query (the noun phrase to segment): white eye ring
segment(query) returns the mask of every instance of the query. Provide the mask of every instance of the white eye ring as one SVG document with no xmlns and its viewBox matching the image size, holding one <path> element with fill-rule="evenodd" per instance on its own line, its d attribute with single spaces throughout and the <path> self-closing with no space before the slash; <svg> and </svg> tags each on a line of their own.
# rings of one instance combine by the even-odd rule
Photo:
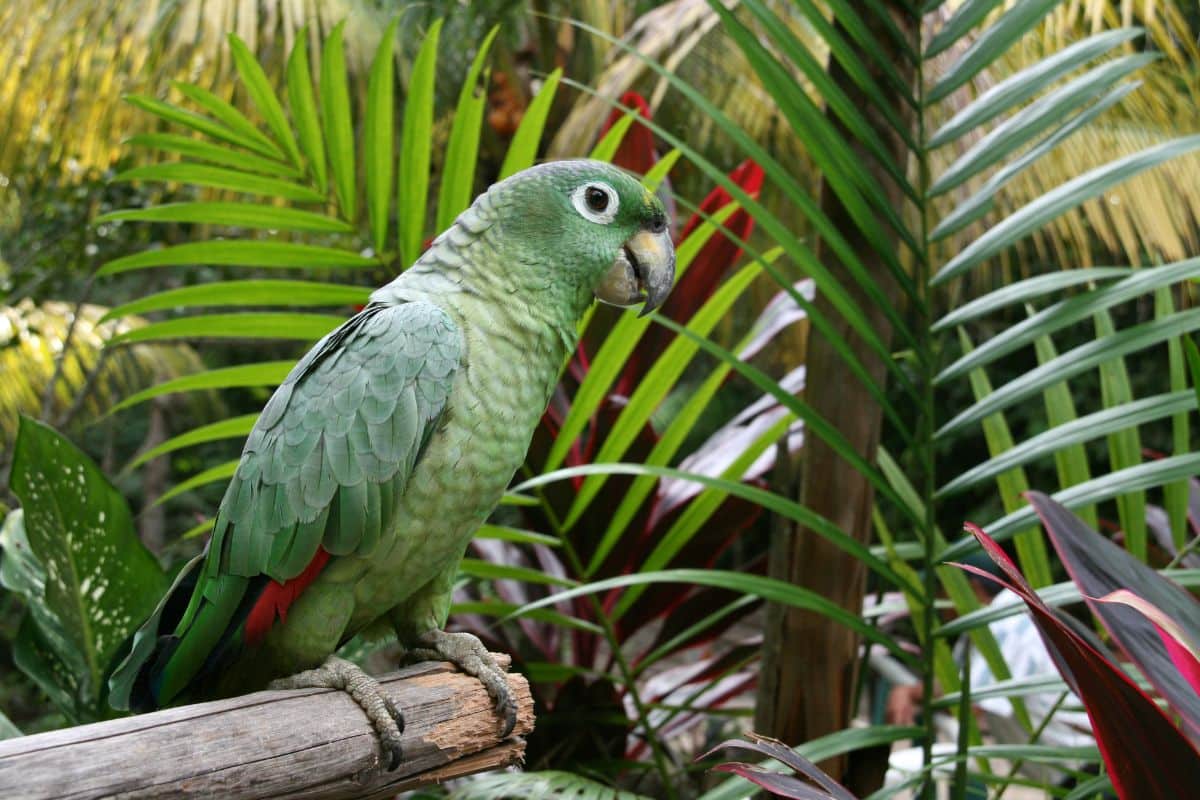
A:
<svg viewBox="0 0 1200 800">
<path fill-rule="evenodd" d="M 574 208 L 585 218 L 599 224 L 610 224 L 616 217 L 619 207 L 619 198 L 615 190 L 610 186 L 604 183 L 592 182 L 579 187 L 572 193 L 571 198 Z M 601 209 L 593 208 L 589 202 L 589 198 L 594 203 L 599 196 L 599 192 L 605 196 L 607 201 Z"/>
</svg>

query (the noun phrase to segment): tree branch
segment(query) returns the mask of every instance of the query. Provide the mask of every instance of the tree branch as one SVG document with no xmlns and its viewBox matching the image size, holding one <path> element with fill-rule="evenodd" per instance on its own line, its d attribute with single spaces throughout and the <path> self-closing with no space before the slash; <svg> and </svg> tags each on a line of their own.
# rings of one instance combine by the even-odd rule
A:
<svg viewBox="0 0 1200 800">
<path fill-rule="evenodd" d="M 219 797 L 231 800 L 272 797 L 318 799 L 390 797 L 400 791 L 476 772 L 521 763 L 526 742 L 518 737 L 533 731 L 533 702 L 524 676 L 509 674 L 509 686 L 518 707 L 518 722 L 511 738 L 499 740 L 500 723 L 480 682 L 443 663 L 428 661 L 386 676 L 380 682 L 405 715 L 404 761 L 394 773 L 380 770 L 377 738 L 362 712 L 345 693 L 328 690 L 269 691 L 171 709 L 0 742 L 0 782 L 5 796 L 28 798 L 161 797 Z M 500 664 L 507 666 L 507 656 L 495 655 Z"/>
</svg>

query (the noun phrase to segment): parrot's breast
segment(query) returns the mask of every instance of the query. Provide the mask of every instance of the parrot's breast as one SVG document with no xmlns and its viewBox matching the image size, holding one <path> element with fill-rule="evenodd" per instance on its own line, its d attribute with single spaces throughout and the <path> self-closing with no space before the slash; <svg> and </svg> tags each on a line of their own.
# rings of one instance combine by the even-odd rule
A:
<svg viewBox="0 0 1200 800">
<path fill-rule="evenodd" d="M 382 537 L 379 551 L 366 560 L 354 589 L 355 609 L 350 628 L 359 629 L 394 607 L 402 617 L 405 601 L 448 570 L 455 570 L 472 535 L 496 507 L 514 474 L 524 461 L 532 436 L 548 402 L 567 348 L 561 330 L 545 325 L 517 325 L 490 307 L 477 313 L 458 308 L 465 341 L 465 357 L 457 372 L 444 417 L 396 501 L 391 537 Z M 445 620 L 410 620 L 415 628 L 439 627 Z"/>
</svg>

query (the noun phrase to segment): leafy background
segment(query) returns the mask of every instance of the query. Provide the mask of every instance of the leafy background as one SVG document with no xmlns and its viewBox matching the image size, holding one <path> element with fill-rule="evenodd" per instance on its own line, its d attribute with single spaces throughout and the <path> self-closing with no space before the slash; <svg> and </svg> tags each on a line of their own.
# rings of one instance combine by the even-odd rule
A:
<svg viewBox="0 0 1200 800">
<path fill-rule="evenodd" d="M 405 264 L 487 184 L 541 158 L 593 155 L 639 171 L 675 208 L 681 279 L 667 308 L 643 321 L 601 308 L 591 315 L 518 482 L 465 561 L 454 623 L 511 652 L 534 686 L 540 715 L 525 774 L 454 789 L 463 797 L 607 786 L 651 796 L 745 797 L 751 784 L 706 774 L 712 744 L 752 728 L 798 747 L 859 795 L 930 791 L 938 709 L 962 723 L 952 751 L 959 797 L 973 778 L 998 791 L 1013 780 L 996 759 L 1060 763 L 1022 707 L 1020 682 L 1005 685 L 1027 740 L 997 751 L 978 729 L 951 642 L 967 636 L 999 678 L 1009 673 L 965 572 L 939 565 L 973 549 L 960 524 L 975 519 L 1007 546 L 1033 587 L 1069 603 L 1069 577 L 1021 493 L 1041 488 L 1138 558 L 1193 586 L 1195 571 L 1177 569 L 1193 539 L 1193 382 L 1187 368 L 1197 231 L 1196 9 L 1189 3 L 1080 0 L 906 4 L 707 2 L 420 5 L 176 2 L 149 9 L 58 0 L 0 12 L 8 134 L 0 145 L 0 279 L 7 294 L 2 420 L 15 512 L 5 525 L 1 637 L 19 670 L 5 671 L 1 707 L 26 732 L 107 715 L 96 677 L 111 650 L 76 638 L 45 573 L 75 559 L 74 537 L 37 527 L 50 500 L 84 520 L 105 502 L 114 510 L 99 537 L 138 537 L 159 559 L 139 565 L 148 598 L 199 544 L 245 433 L 294 358 Z M 850 726 L 872 703 L 863 640 L 894 655 L 926 688 L 921 727 Z M 32 489 L 50 452 L 94 476 L 83 499 Z M 887 747 L 904 739 L 923 749 L 925 768 L 902 786 L 878 787 Z M 88 594 L 79 571 L 66 592 Z"/>
</svg>

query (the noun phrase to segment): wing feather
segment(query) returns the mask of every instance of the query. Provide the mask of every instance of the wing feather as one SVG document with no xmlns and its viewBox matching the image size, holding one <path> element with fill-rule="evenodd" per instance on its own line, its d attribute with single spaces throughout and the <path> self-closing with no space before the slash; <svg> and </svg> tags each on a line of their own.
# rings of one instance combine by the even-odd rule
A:
<svg viewBox="0 0 1200 800">
<path fill-rule="evenodd" d="M 242 458 L 219 509 L 209 552 L 197 590 L 211 601 L 218 592 L 219 575 L 250 577 L 265 575 L 282 582 L 301 574 L 324 542 L 339 554 L 369 555 L 388 531 L 395 493 L 401 490 L 446 405 L 455 372 L 446 361 L 458 362 L 462 352 L 462 336 L 447 314 L 429 302 L 413 302 L 395 305 L 372 304 L 320 341 L 296 366 L 270 400 L 248 438 Z M 178 629 L 186 630 L 194 614 L 186 613 Z"/>
</svg>

